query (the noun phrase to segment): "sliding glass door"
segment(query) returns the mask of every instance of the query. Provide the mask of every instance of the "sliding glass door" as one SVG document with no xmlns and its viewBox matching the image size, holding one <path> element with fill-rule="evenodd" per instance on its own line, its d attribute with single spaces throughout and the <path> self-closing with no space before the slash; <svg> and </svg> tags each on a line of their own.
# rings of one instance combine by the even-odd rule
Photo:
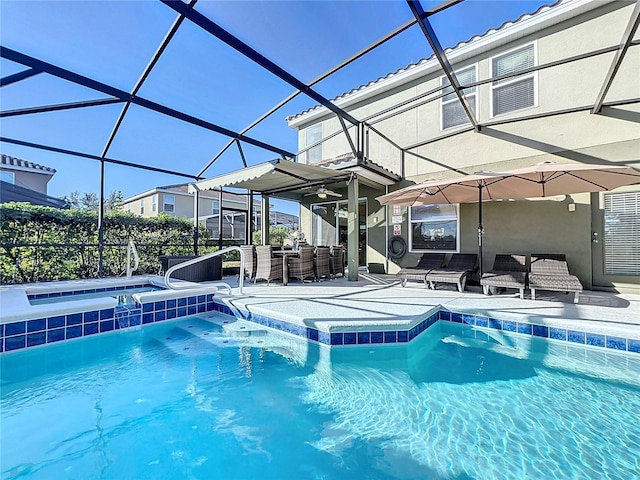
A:
<svg viewBox="0 0 640 480">
<path fill-rule="evenodd" d="M 311 205 L 312 217 L 312 236 L 311 243 L 315 245 L 333 245 L 342 244 L 348 256 L 348 210 L 347 201 L 342 201 L 338 202 L 329 202 Z M 367 236 L 366 221 L 367 215 L 365 199 L 360 199 L 358 207 L 359 211 L 358 214 L 359 253 L 358 257 L 360 266 L 366 266 L 366 256 Z"/>
</svg>

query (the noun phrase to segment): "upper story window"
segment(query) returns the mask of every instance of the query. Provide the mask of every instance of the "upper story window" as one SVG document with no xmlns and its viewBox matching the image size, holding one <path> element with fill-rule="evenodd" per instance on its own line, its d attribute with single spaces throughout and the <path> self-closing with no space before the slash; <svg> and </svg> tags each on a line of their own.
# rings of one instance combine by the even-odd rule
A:
<svg viewBox="0 0 640 480">
<path fill-rule="evenodd" d="M 305 146 L 311 145 L 321 140 L 322 138 L 322 124 L 320 123 L 315 125 L 314 125 L 307 128 L 305 134 Z M 307 159 L 307 163 L 314 163 L 318 162 L 322 160 L 322 144 L 317 145 L 306 151 Z"/>
<path fill-rule="evenodd" d="M 535 71 L 531 73 L 492 82 L 491 88 L 492 96 L 492 116 L 498 115 L 536 106 L 536 90 L 537 76 Z M 536 58 L 535 44 L 532 43 L 495 57 L 491 60 L 492 72 L 492 77 L 518 72 L 536 66 Z"/>
<path fill-rule="evenodd" d="M 219 213 L 219 201 L 214 200 L 213 202 L 212 200 L 212 215 L 218 215 Z"/>
<path fill-rule="evenodd" d="M 15 184 L 15 173 L 10 171 L 0 170 L 0 180 L 11 184 Z"/>
<path fill-rule="evenodd" d="M 157 210 L 157 195 L 153 195 L 152 198 L 152 212 L 156 212 Z"/>
<path fill-rule="evenodd" d="M 431 251 L 454 252 L 458 252 L 459 226 L 458 210 L 457 205 L 444 204 L 442 205 L 427 205 L 411 207 L 409 219 L 410 223 L 410 251 Z"/>
<path fill-rule="evenodd" d="M 165 194 L 163 197 L 163 211 L 166 212 L 173 213 L 175 210 L 175 196 L 173 195 L 169 195 Z"/>
<path fill-rule="evenodd" d="M 442 130 L 464 124 L 469 123 L 469 119 L 460 101 L 455 93 L 450 93 L 441 98 L 441 122 Z M 475 82 L 477 78 L 477 70 L 475 65 L 455 72 L 455 74 L 460 84 L 463 85 Z M 463 93 L 469 104 L 474 115 L 476 111 L 476 87 L 464 89 Z M 447 76 L 441 77 L 441 85 L 447 85 L 449 82 Z M 453 92 L 453 87 L 448 86 L 443 89 L 443 93 Z"/>
<path fill-rule="evenodd" d="M 143 215 L 145 210 L 145 206 L 144 203 L 145 203 L 144 199 L 141 199 L 140 202 L 140 214 Z"/>
</svg>

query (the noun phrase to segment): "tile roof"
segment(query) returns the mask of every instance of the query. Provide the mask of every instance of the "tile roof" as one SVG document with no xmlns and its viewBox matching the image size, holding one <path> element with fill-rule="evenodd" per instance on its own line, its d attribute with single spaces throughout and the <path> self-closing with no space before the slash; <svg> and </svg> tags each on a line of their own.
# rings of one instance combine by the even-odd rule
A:
<svg viewBox="0 0 640 480">
<path fill-rule="evenodd" d="M 39 172 L 48 174 L 52 175 L 56 173 L 55 169 L 38 164 L 28 161 L 2 154 L 0 162 L 0 168 L 4 166 L 25 168 L 39 171 Z"/>
<path fill-rule="evenodd" d="M 370 160 L 366 160 L 365 162 L 359 162 L 351 151 L 350 152 L 315 162 L 311 165 L 320 166 L 328 168 L 333 168 L 338 170 L 352 166 L 356 164 L 367 168 L 372 171 L 376 171 L 390 178 L 397 178 L 399 181 L 400 177 L 396 173 L 381 165 Z"/>
<path fill-rule="evenodd" d="M 558 0 L 554 3 L 541 6 L 535 12 L 523 14 L 515 20 L 506 21 L 497 28 L 491 28 L 479 35 L 475 35 L 467 40 L 458 42 L 455 46 L 444 49 L 445 53 L 449 53 L 460 47 L 476 42 L 481 39 L 526 20 L 543 12 L 572 0 Z M 423 58 L 416 62 L 408 65 L 386 75 L 359 86 L 341 94 L 330 100 L 333 103 L 342 99 L 346 98 L 355 93 L 366 89 L 380 82 L 394 77 L 406 71 L 413 69 L 436 58 L 434 54 L 427 58 Z M 313 111 L 323 108 L 322 105 L 316 105 L 297 114 L 285 117 L 288 122 Z"/>
</svg>

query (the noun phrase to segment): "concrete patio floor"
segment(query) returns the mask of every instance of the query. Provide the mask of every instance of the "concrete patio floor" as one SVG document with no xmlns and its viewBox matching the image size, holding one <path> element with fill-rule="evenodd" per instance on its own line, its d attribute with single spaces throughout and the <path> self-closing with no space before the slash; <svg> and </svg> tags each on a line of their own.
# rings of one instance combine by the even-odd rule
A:
<svg viewBox="0 0 640 480">
<path fill-rule="evenodd" d="M 554 292 L 539 292 L 535 301 L 528 298 L 522 299 L 513 291 L 497 295 L 484 296 L 479 287 L 470 286 L 464 293 L 457 292 L 454 287 L 443 286 L 436 290 L 426 289 L 422 283 L 410 282 L 403 288 L 393 275 L 361 274 L 357 283 L 343 278 L 309 283 L 291 282 L 287 287 L 277 283 L 245 283 L 244 295 L 229 297 L 225 300 L 229 305 L 245 311 L 323 330 L 362 329 L 374 325 L 383 329 L 409 324 L 439 305 L 453 312 L 482 315 L 505 320 L 527 321 L 537 324 L 640 339 L 640 294 L 619 294 L 596 291 L 586 291 L 581 294 L 579 304 L 573 304 L 573 295 Z M 237 285 L 237 278 L 225 278 L 232 286 Z"/>
</svg>

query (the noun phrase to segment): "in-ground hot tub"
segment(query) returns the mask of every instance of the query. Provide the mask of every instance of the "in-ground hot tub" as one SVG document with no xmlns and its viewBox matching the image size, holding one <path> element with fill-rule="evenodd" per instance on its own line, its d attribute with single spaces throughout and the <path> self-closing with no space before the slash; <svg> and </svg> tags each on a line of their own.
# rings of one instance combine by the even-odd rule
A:
<svg viewBox="0 0 640 480">
<path fill-rule="evenodd" d="M 97 334 L 206 312 L 214 310 L 213 297 L 216 291 L 216 287 L 175 280 L 181 289 L 167 289 L 161 276 L 142 276 L 47 282 L 0 287 L 0 352 L 4 352 Z"/>
</svg>

